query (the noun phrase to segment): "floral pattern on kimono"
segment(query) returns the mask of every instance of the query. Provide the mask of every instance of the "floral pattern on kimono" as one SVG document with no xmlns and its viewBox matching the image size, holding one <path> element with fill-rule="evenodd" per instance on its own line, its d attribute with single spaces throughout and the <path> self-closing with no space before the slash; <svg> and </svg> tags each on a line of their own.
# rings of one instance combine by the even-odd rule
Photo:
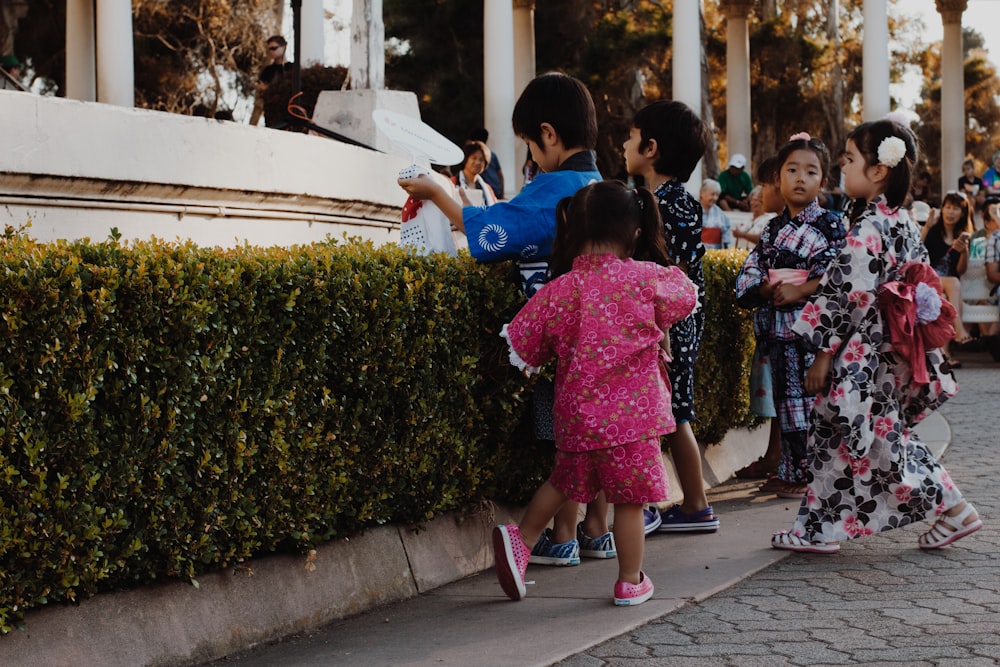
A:
<svg viewBox="0 0 1000 667">
<path fill-rule="evenodd" d="M 827 269 L 817 290 L 792 329 L 819 349 L 832 354 L 829 386 L 814 402 L 808 436 L 812 478 L 792 532 L 809 541 L 835 542 L 904 526 L 959 504 L 963 496 L 911 427 L 927 412 L 921 405 L 938 405 L 944 399 L 942 382 L 954 383 L 939 355 L 927 355 L 935 363 L 930 384 L 914 391 L 911 369 L 903 359 L 893 354 L 888 334 L 875 300 L 879 286 L 900 279 L 900 267 L 911 261 L 928 261 L 918 230 L 903 209 L 892 209 L 881 197 L 873 201 L 850 228 L 844 250 Z"/>
</svg>

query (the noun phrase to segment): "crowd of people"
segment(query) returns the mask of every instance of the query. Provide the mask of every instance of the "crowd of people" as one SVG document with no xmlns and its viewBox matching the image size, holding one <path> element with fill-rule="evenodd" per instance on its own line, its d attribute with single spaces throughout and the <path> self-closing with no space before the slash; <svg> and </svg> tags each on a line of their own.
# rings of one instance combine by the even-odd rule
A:
<svg viewBox="0 0 1000 667">
<path fill-rule="evenodd" d="M 496 573 L 502 590 L 514 601 L 526 596 L 525 574 L 529 564 L 577 566 L 583 557 L 619 559 L 612 601 L 621 607 L 641 604 L 655 593 L 642 567 L 644 539 L 656 532 L 715 532 L 721 522 L 705 495 L 699 449 L 691 427 L 695 417 L 693 378 L 704 325 L 704 256 L 707 249 L 731 249 L 738 238 L 750 248 L 734 287 L 739 305 L 752 309 L 756 341 L 751 379 L 752 410 L 772 421 L 767 454 L 740 474 L 767 478 L 761 488 L 802 502 L 791 528 L 772 534 L 772 548 L 823 554 L 838 552 L 841 542 L 925 520 L 932 524 L 916 541 L 920 549 L 939 549 L 979 530 L 982 520 L 912 428 L 957 390 L 945 348 L 951 339 L 971 337 L 949 300 L 959 300 L 949 279 L 961 271 L 972 243 L 971 196 L 946 197 L 939 213 L 930 210 L 922 228 L 909 215 L 918 156 L 916 138 L 906 125 L 889 118 L 857 126 L 833 159 L 823 141 L 799 132 L 759 166 L 755 188 L 745 155 L 733 155 L 720 179 L 705 179 L 697 200 L 684 187 L 711 141 L 699 116 L 680 102 L 656 102 L 638 111 L 622 147 L 629 181 L 603 181 L 592 156 L 597 134 L 593 101 L 581 81 L 554 72 L 533 79 L 514 106 L 513 129 L 530 150 L 525 187 L 509 201 L 459 198 L 426 175 L 398 181 L 411 197 L 433 201 L 466 237 L 473 257 L 480 262 L 516 261 L 526 304 L 502 330 L 514 365 L 530 376 L 554 362 L 554 382 L 538 377 L 534 385 L 535 438 L 556 444 L 554 467 L 516 524 L 497 525 L 493 533 Z M 467 146 L 457 185 L 477 180 L 490 155 L 481 142 Z M 1000 230 L 983 240 L 988 279 L 1000 283 Z M 666 507 L 669 492 L 661 448 L 668 446 L 684 500 Z M 734 230 L 725 212 L 752 211 L 752 223 Z M 986 214 L 993 230 L 1000 226 L 996 204 Z M 608 504 L 615 508 L 609 528 Z"/>
</svg>

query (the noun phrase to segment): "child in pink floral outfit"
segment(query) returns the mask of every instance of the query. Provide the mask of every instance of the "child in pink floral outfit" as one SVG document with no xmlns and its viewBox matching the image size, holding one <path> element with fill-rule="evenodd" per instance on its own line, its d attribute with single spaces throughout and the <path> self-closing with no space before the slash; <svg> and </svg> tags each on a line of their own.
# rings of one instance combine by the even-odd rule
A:
<svg viewBox="0 0 1000 667">
<path fill-rule="evenodd" d="M 559 206 L 555 256 L 572 259 L 572 270 L 549 281 L 502 331 L 510 345 L 512 362 L 529 374 L 552 358 L 557 359 L 554 415 L 557 453 L 553 473 L 531 499 L 520 525 L 498 525 L 493 534 L 498 579 L 505 593 L 515 601 L 525 596 L 524 579 L 530 547 L 566 501 L 590 502 L 601 490 L 615 507 L 614 536 L 618 551 L 619 573 L 613 596 L 616 605 L 639 605 L 653 595 L 653 584 L 641 570 L 644 539 L 642 505 L 667 499 L 667 478 L 660 451 L 660 436 L 676 430 L 665 364 L 669 362 L 668 327 L 692 313 L 698 299 L 694 285 L 680 268 L 629 259 L 634 253 L 657 260 L 667 257 L 655 199 L 647 190 L 635 191 L 616 180 L 590 184 Z"/>
</svg>

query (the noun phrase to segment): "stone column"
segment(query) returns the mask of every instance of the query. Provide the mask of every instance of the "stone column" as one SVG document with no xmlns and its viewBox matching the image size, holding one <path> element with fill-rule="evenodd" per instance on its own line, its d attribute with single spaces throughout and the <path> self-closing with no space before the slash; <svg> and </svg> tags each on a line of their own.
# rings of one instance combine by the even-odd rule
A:
<svg viewBox="0 0 1000 667">
<path fill-rule="evenodd" d="M 673 23 L 672 85 L 673 99 L 683 102 L 702 116 L 701 51 L 701 0 L 683 0 L 674 4 Z M 702 166 L 700 161 L 687 183 L 687 189 L 696 195 L 700 188 L 702 177 Z"/>
<path fill-rule="evenodd" d="M 941 193 L 953 188 L 958 177 L 961 173 L 961 166 L 965 153 L 964 67 L 963 60 L 962 15 L 967 7 L 967 0 L 936 0 L 937 9 L 942 16 L 943 26 L 943 40 L 941 66 Z"/>
<path fill-rule="evenodd" d="M 96 7 L 97 47 L 97 101 L 129 108 L 134 107 L 134 56 L 131 5 L 130 0 L 97 0 Z"/>
<path fill-rule="evenodd" d="M 515 101 L 514 14 L 512 0 L 484 0 L 484 122 L 490 136 L 489 145 L 497 155 L 505 174 L 505 197 L 513 194 L 516 178 L 508 178 L 508 170 L 519 170 L 520 164 L 515 165 L 515 141 L 511 121 L 512 112 Z"/>
<path fill-rule="evenodd" d="M 325 13 L 322 0 L 302 0 L 301 13 L 301 39 L 300 46 L 301 50 L 300 59 L 302 68 L 325 63 L 325 36 L 324 32 L 325 20 Z"/>
<path fill-rule="evenodd" d="M 514 68 L 514 100 L 536 75 L 535 62 L 534 17 L 535 0 L 513 0 Z M 505 173 L 505 189 L 509 191 L 514 185 L 518 191 L 523 185 L 522 167 L 527 157 L 527 146 L 515 137 L 514 144 L 514 164 L 507 166 Z M 508 126 L 511 121 L 508 116 Z"/>
<path fill-rule="evenodd" d="M 371 89 L 380 90 L 384 88 L 384 71 L 385 73 L 383 6 L 382 0 L 353 0 L 351 57 L 350 70 L 351 88 L 355 90 Z"/>
<path fill-rule="evenodd" d="M 887 0 L 863 0 L 863 120 L 868 121 L 882 119 L 890 110 L 889 83 L 889 40 L 887 10 Z"/>
<path fill-rule="evenodd" d="M 750 85 L 748 16 L 753 6 L 753 0 L 720 0 L 721 7 L 725 13 L 727 24 L 727 45 L 726 60 L 727 76 L 726 99 L 726 123 L 727 157 L 740 152 L 750 160 L 752 156 L 752 135 Z M 747 169 L 748 173 L 753 173 L 749 163 Z"/>
<path fill-rule="evenodd" d="M 66 13 L 66 98 L 86 101 L 96 101 L 96 60 L 95 11 L 94 0 L 67 0 Z"/>
</svg>

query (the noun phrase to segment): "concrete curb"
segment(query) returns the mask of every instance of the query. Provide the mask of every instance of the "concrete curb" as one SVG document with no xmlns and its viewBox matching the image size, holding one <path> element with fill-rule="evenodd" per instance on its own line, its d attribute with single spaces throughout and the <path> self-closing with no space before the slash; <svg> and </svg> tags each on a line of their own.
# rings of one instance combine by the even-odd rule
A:
<svg viewBox="0 0 1000 667">
<path fill-rule="evenodd" d="M 28 612 L 25 631 L 17 631 L 0 640 L 0 663 L 52 667 L 99 664 L 105 667 L 144 665 L 196 665 L 297 633 L 311 630 L 384 604 L 408 599 L 493 567 L 490 531 L 496 523 L 515 519 L 520 510 L 486 505 L 477 511 L 447 514 L 421 526 L 385 526 L 325 545 L 308 555 L 277 555 L 255 560 L 245 566 L 200 577 L 198 588 L 174 581 L 127 592 L 99 595 L 75 605 L 52 605 Z M 758 457 L 766 449 L 768 428 L 730 433 L 721 445 L 708 447 L 702 456 L 707 487 L 713 487 L 731 477 L 733 471 Z M 950 439 L 950 429 L 942 417 L 933 414 L 919 429 L 935 453 Z M 672 466 L 668 466 L 674 495 L 680 492 Z"/>
</svg>

